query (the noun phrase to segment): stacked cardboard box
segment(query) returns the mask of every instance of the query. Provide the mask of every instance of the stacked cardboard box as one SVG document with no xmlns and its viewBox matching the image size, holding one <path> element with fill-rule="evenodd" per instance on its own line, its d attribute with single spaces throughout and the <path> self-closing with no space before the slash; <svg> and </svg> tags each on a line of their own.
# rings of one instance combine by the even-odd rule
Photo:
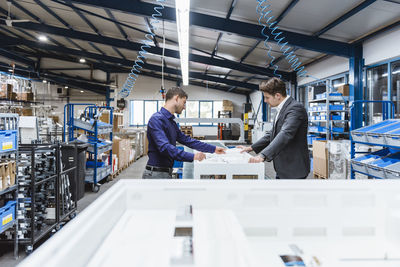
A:
<svg viewBox="0 0 400 267">
<path fill-rule="evenodd" d="M 27 101 L 32 101 L 34 100 L 34 96 L 32 92 L 26 93 L 28 92 L 23 92 L 25 93 L 17 93 L 17 98 L 18 100 Z"/>
<path fill-rule="evenodd" d="M 113 145 L 112 149 L 114 154 L 118 157 L 118 169 L 120 169 L 125 166 L 128 165 L 129 161 L 131 147 L 129 139 L 123 139 L 119 137 L 114 137 L 113 140 Z"/>
<path fill-rule="evenodd" d="M 0 92 L 0 98 L 5 98 L 11 100 L 17 100 L 17 95 L 14 91 L 13 93 L 13 85 L 11 84 L 2 84 Z"/>
<path fill-rule="evenodd" d="M 342 94 L 344 96 L 349 96 L 349 84 L 345 84 L 345 85 L 340 86 L 337 88 L 337 92 Z"/>
<path fill-rule="evenodd" d="M 0 164 L 0 191 L 5 189 L 15 184 L 16 170 L 16 165 L 15 161 L 9 161 L 11 162 L 1 163 Z"/>
<path fill-rule="evenodd" d="M 325 141 L 319 141 L 315 140 L 317 141 L 313 141 L 313 168 L 314 176 L 327 179 L 328 177 L 328 157 L 327 142 Z"/>
<path fill-rule="evenodd" d="M 186 135 L 191 136 L 189 137 L 193 137 L 193 127 L 191 126 L 180 126 L 181 131 Z"/>
<path fill-rule="evenodd" d="M 119 129 L 123 127 L 123 113 L 114 113 L 113 116 L 113 132 L 118 132 L 121 130 Z M 109 111 L 105 111 L 101 114 L 100 119 L 100 121 L 107 123 L 111 122 L 109 120 L 110 115 Z"/>
<path fill-rule="evenodd" d="M 223 100 L 223 110 L 225 111 L 229 111 L 233 112 L 233 105 L 232 101 L 227 100 Z"/>
</svg>

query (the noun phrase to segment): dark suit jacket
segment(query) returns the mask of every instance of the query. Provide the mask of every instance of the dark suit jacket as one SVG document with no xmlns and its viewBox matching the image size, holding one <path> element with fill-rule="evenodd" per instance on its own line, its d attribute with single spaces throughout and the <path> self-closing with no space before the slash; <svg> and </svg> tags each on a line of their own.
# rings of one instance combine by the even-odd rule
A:
<svg viewBox="0 0 400 267">
<path fill-rule="evenodd" d="M 308 116 L 306 111 L 302 104 L 290 97 L 283 106 L 280 112 L 272 131 L 267 132 L 265 136 L 252 145 L 252 149 L 257 153 L 260 153 L 264 155 L 266 161 L 270 161 L 273 160 L 274 168 L 279 178 L 284 179 L 293 179 L 306 177 L 310 171 L 310 164 L 307 139 L 308 121 Z"/>
</svg>

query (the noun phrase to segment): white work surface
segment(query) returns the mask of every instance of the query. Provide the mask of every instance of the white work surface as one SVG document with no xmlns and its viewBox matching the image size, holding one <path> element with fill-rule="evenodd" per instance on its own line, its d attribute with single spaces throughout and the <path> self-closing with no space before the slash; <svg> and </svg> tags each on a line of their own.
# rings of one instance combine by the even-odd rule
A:
<svg viewBox="0 0 400 267">
<path fill-rule="evenodd" d="M 240 267 L 264 266 L 285 267 L 279 255 L 296 255 L 301 257 L 308 267 L 400 267 L 400 181 L 356 180 L 304 180 L 300 181 L 270 180 L 260 181 L 226 180 L 121 180 L 111 188 L 18 266 L 25 267 L 44 266 L 112 266 L 165 267 L 169 266 Z M 185 264 L 178 264 L 170 259 L 180 254 L 182 248 L 174 234 L 175 228 L 187 225 L 193 228 L 193 261 Z M 192 219 L 180 220 L 181 206 L 193 205 Z"/>
<path fill-rule="evenodd" d="M 201 175 L 225 175 L 227 180 L 234 179 L 234 175 L 243 176 L 253 176 L 257 177 L 256 179 L 265 180 L 265 167 L 264 162 L 258 163 L 249 163 L 249 159 L 253 156 L 247 153 L 241 153 L 241 149 L 233 148 L 231 149 L 226 149 L 226 154 L 214 154 L 206 153 L 206 159 L 199 161 L 194 161 L 194 166 L 193 175 L 194 179 L 201 179 Z"/>
</svg>

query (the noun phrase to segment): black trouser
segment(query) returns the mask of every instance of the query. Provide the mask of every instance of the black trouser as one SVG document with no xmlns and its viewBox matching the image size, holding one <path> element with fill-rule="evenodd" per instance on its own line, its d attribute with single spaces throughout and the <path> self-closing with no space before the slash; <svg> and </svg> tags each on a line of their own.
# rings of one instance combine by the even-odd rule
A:
<svg viewBox="0 0 400 267">
<path fill-rule="evenodd" d="M 301 178 L 282 178 L 283 179 L 281 180 L 286 179 L 294 180 L 297 179 L 306 179 L 308 176 Z M 276 175 L 276 179 L 281 179 L 281 178 L 280 178 L 277 176 Z"/>
</svg>

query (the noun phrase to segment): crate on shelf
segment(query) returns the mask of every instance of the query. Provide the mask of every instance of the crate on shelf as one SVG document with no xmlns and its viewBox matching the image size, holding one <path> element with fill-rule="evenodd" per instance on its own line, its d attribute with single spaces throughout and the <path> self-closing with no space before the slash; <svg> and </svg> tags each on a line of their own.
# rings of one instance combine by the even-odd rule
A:
<svg viewBox="0 0 400 267">
<path fill-rule="evenodd" d="M 352 168 L 356 171 L 364 173 L 368 173 L 367 165 L 371 162 L 372 162 L 380 158 L 387 156 L 387 155 L 396 153 L 400 152 L 400 150 L 397 150 L 389 148 L 386 148 L 381 150 L 352 159 L 351 162 Z"/>
<path fill-rule="evenodd" d="M 379 122 L 379 123 L 367 126 L 351 131 L 351 135 L 354 142 L 362 142 L 367 143 L 368 141 L 367 132 L 379 129 L 383 127 L 390 126 L 390 125 L 400 123 L 400 120 L 384 120 L 386 121 Z"/>
<path fill-rule="evenodd" d="M 2 233 L 13 225 L 14 225 L 15 220 L 16 208 L 17 201 L 8 201 L 6 205 L 2 207 L 0 207 L 0 233 Z"/>
</svg>

